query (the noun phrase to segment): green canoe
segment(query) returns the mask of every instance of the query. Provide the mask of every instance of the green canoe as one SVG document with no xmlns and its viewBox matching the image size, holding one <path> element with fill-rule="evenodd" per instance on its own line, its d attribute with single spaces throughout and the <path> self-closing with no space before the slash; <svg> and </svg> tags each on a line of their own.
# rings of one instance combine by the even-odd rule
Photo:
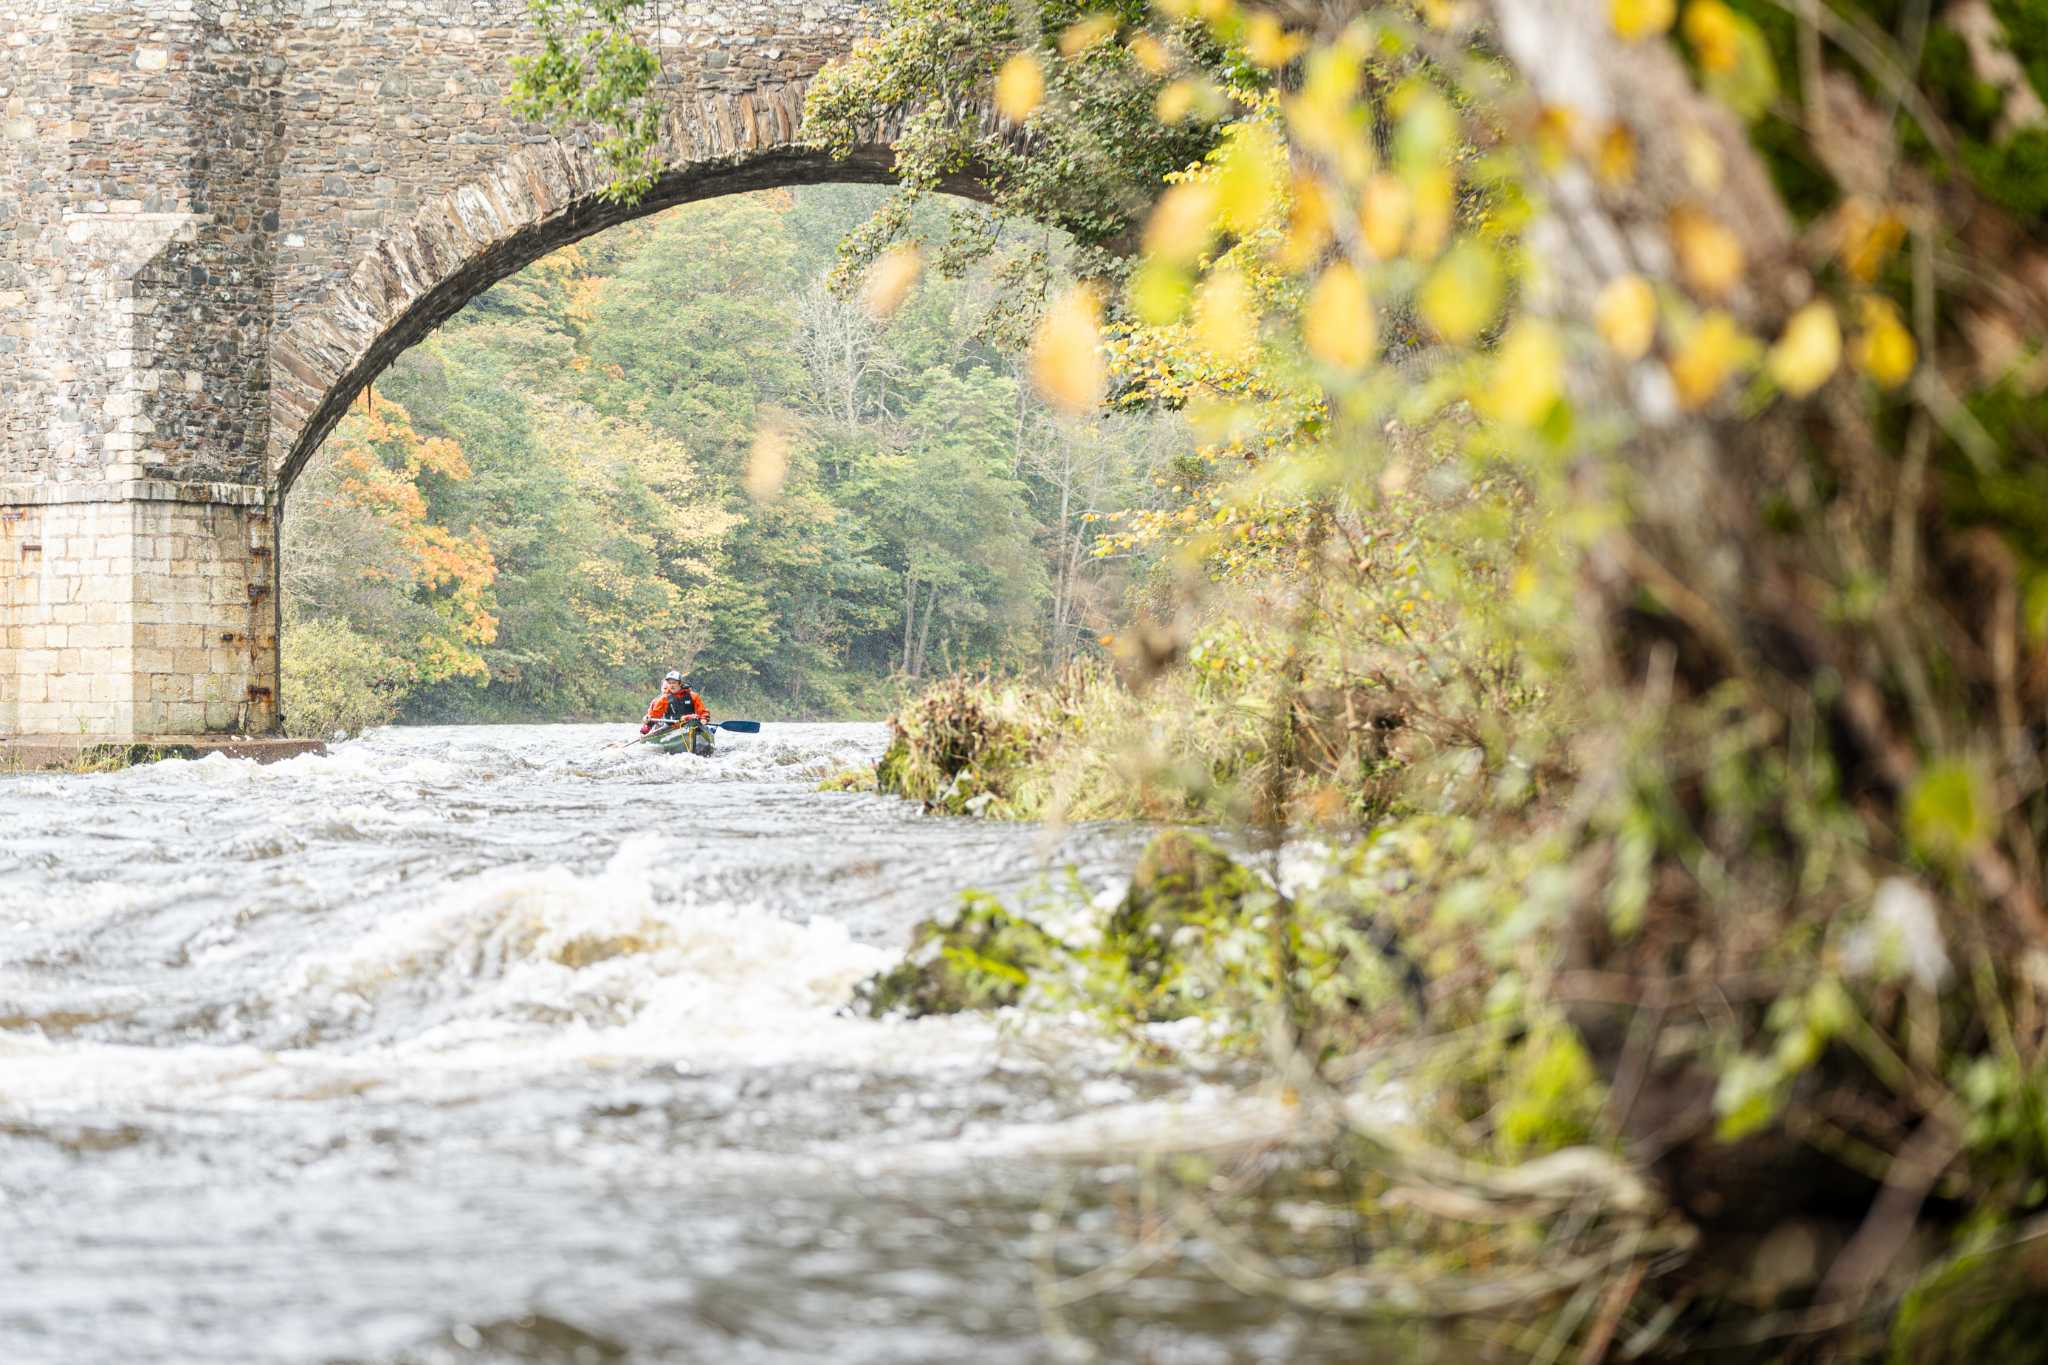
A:
<svg viewBox="0 0 2048 1365">
<path fill-rule="evenodd" d="M 688 721 L 680 725 L 651 737 L 646 741 L 647 747 L 666 753 L 688 753 L 704 756 L 712 755 L 714 748 L 714 732 L 695 721 Z"/>
</svg>

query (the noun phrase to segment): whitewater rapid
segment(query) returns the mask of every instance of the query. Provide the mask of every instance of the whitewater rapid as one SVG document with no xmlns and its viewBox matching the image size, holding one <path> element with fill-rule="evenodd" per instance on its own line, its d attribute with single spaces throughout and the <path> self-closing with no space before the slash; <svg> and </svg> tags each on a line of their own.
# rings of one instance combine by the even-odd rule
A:
<svg viewBox="0 0 2048 1365">
<path fill-rule="evenodd" d="M 220 757 L 99 774 L 0 777 L 0 1360 L 18 1365 L 172 1361 L 937 1361 L 1333 1359 L 1314 1322 L 1248 1306 L 1192 1271 L 1048 1319 L 1037 1279 L 1049 1200 L 1100 1204 L 1063 1231 L 1062 1266 L 1117 1255 L 1129 1236 L 1111 1209 L 1118 1168 L 1086 1159 L 1173 1124 L 1198 1126 L 1231 1101 L 1211 1080 L 1137 1069 L 1121 1048 L 1078 1022 L 1010 1015 L 876 1022 L 846 1010 L 855 983 L 895 959 L 913 926 L 973 887 L 1021 896 L 1077 876 L 1084 892 L 1112 891 L 1142 837 L 1130 828 L 1044 829 L 927 817 L 905 802 L 815 789 L 821 778 L 877 756 L 878 725 L 773 725 L 708 759 L 605 748 L 616 727 L 397 728 L 268 767 Z"/>
</svg>

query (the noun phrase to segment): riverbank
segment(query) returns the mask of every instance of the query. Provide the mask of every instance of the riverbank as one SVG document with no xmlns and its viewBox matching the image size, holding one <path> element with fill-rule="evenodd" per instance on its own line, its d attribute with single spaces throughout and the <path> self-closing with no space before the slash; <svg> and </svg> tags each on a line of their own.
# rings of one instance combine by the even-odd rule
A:
<svg viewBox="0 0 2048 1365">
<path fill-rule="evenodd" d="M 99 772 L 169 759 L 196 759 L 215 754 L 264 764 L 326 751 L 324 740 L 259 736 L 219 736 L 163 737 L 144 742 L 112 742 L 88 737 L 18 736 L 0 738 L 0 772 L 31 772 L 44 771 Z"/>
<path fill-rule="evenodd" d="M 1476 1315 L 1495 1345 L 1629 1338 L 1639 1358 L 1693 1358 L 1714 1343 L 1743 1343 L 1742 1360 L 1804 1359 L 1804 1332 L 1767 1347 L 1757 1334 L 1795 1314 L 1856 1359 L 1964 1360 L 1980 1349 L 2026 1359 L 2048 1223 L 1935 1201 L 1886 1215 L 1876 1165 L 1851 1161 L 1814 1117 L 1919 1075 L 1938 1085 L 1937 1034 L 1966 1050 L 1969 1028 L 1926 1016 L 1917 1063 L 1890 1052 L 1869 1022 L 1897 1009 L 1929 1010 L 1953 950 L 1903 878 L 1879 887 L 1878 927 L 1780 962 L 1777 976 L 1730 983 L 1705 959 L 1682 969 L 1712 995 L 1655 1005 L 1675 1052 L 1660 1057 L 1624 978 L 1600 972 L 1594 953 L 1698 950 L 1658 917 L 1661 889 L 1632 872 L 1626 840 L 1647 834 L 1643 791 L 1614 790 L 1590 821 L 1624 839 L 1621 861 L 1587 863 L 1585 793 L 1601 783 L 1498 764 L 1386 763 L 1370 771 L 1383 817 L 1364 825 L 1343 817 L 1358 804 L 1288 800 L 1318 779 L 1314 770 L 1273 771 L 1269 751 L 1170 747 L 1173 735 L 1230 733 L 1186 720 L 1188 683 L 1158 682 L 1141 698 L 1102 675 L 1032 690 L 987 679 L 952 678 L 898 714 L 874 781 L 937 812 L 1059 819 L 1058 794 L 1085 790 L 1094 807 L 1207 816 L 1229 830 L 1230 847 L 1190 828 L 1167 829 L 1146 847 L 1121 895 L 1030 906 L 979 895 L 917 929 L 909 956 L 860 988 L 867 1008 L 917 1015 L 997 1008 L 1083 1016 L 1138 1048 L 1163 1023 L 1243 1061 L 1300 1103 L 1299 1133 L 1318 1134 L 1302 1168 L 1329 1193 L 1327 1214 L 1359 1228 L 1355 1261 L 1265 1268 L 1232 1280 L 1248 1293 L 1288 1303 L 1375 1302 L 1380 1316 L 1433 1322 Z M 1957 1119 L 1968 1113 L 1978 1174 L 2024 1208 L 2040 1194 L 2009 1182 L 2037 1172 L 2041 1115 L 2034 1083 L 1949 1057 L 1977 1081 L 1954 1092 Z M 1834 1297 L 1837 1269 L 1876 1225 L 1900 1237 L 1851 1310 Z M 1753 1019 L 1778 1040 L 1768 1058 L 1688 1064 L 1718 1031 Z M 1609 889 L 1587 913 L 1591 877 Z M 1095 772 L 1086 789 L 1060 775 Z"/>
</svg>

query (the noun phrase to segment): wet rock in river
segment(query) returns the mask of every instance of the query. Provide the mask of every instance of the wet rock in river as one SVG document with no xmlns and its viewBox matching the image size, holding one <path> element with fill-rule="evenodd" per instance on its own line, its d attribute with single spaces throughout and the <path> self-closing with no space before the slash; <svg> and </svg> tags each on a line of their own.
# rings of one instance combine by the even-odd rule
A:
<svg viewBox="0 0 2048 1365">
<path fill-rule="evenodd" d="M 1105 944 L 1124 955 L 1131 975 L 1156 983 L 1167 973 L 1176 936 L 1186 927 L 1233 923 L 1274 903 L 1275 894 L 1267 883 L 1202 834 L 1170 830 L 1155 838 L 1140 857 L 1129 889 L 1105 927 Z"/>
<path fill-rule="evenodd" d="M 1034 924 L 1011 915 L 994 898 L 970 892 L 963 896 L 961 909 L 950 922 L 926 919 L 914 928 L 910 947 L 901 963 L 868 978 L 855 989 L 854 1009 L 874 1017 L 893 1015 L 912 1017 L 999 1008 L 1016 1003 L 1029 983 L 1031 966 L 1044 959 L 1048 938 Z"/>
</svg>

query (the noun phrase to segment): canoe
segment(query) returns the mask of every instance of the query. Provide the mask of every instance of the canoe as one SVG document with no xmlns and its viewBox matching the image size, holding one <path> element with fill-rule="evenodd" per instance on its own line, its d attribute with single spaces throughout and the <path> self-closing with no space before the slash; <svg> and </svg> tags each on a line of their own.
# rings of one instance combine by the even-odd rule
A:
<svg viewBox="0 0 2048 1365">
<path fill-rule="evenodd" d="M 663 753 L 687 753 L 709 757 L 714 751 L 714 732 L 691 720 L 648 739 L 646 743 L 648 747 Z"/>
</svg>

